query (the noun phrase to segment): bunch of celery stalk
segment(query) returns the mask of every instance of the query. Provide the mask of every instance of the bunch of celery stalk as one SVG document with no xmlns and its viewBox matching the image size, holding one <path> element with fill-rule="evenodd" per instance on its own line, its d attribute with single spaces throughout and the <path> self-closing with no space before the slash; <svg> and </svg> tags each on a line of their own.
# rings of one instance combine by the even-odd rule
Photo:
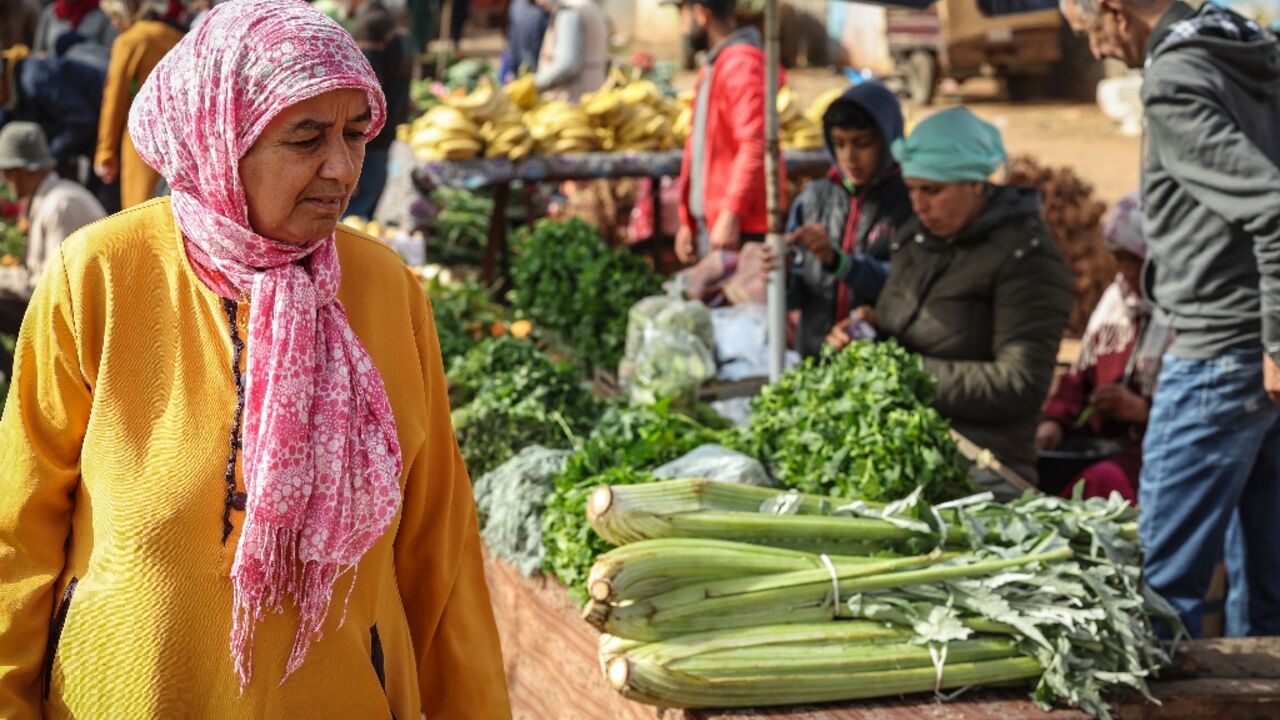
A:
<svg viewBox="0 0 1280 720">
<path fill-rule="evenodd" d="M 1104 692 L 1121 686 L 1147 693 L 1146 679 L 1169 658 L 1152 633 L 1152 619 L 1178 627 L 1175 612 L 1142 584 L 1134 509 L 1117 497 L 1084 501 L 1032 496 L 1001 505 L 982 495 L 933 507 L 916 494 L 886 506 L 700 480 L 675 480 L 648 484 L 598 488 L 589 500 L 588 517 L 597 534 L 619 547 L 600 556 L 592 570 L 584 618 L 602 632 L 601 662 L 608 681 L 627 697 L 655 705 L 685 707 L 740 707 L 843 700 L 998 684 L 1035 682 L 1034 699 L 1045 707 L 1064 702 L 1109 718 Z"/>
</svg>

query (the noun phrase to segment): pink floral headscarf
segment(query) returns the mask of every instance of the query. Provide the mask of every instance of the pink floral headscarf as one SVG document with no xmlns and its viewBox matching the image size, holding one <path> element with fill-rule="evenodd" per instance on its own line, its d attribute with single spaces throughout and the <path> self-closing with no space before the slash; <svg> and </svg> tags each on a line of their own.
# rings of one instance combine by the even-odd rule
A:
<svg viewBox="0 0 1280 720">
<path fill-rule="evenodd" d="M 234 595 L 231 653 L 242 689 L 251 679 L 254 628 L 268 610 L 279 613 L 288 595 L 300 609 L 300 625 L 283 678 L 299 667 L 326 618 L 337 578 L 355 566 L 389 526 L 399 507 L 402 457 L 383 381 L 337 300 L 340 271 L 334 236 L 301 247 L 261 236 L 250 227 L 245 191 L 238 172 L 239 162 L 272 119 L 290 106 L 336 89 L 365 90 L 373 116 L 366 137 L 375 137 L 385 121 L 385 102 L 372 69 L 348 32 L 301 0 L 235 0 L 212 9 L 199 29 L 187 35 L 156 67 L 132 105 L 128 128 L 140 155 L 166 179 L 172 190 L 172 207 L 194 269 L 209 287 L 225 299 L 251 298 L 243 453 L 246 517 L 231 573 Z"/>
</svg>

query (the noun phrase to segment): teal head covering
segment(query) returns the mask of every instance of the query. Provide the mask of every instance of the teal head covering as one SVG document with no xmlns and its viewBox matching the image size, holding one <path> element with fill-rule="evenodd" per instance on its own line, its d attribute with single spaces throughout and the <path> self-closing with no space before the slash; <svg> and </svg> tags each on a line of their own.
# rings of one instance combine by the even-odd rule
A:
<svg viewBox="0 0 1280 720">
<path fill-rule="evenodd" d="M 996 127 L 980 119 L 966 108 L 959 107 L 933 114 L 919 123 L 907 137 L 894 141 L 891 146 L 891 153 L 901 166 L 903 176 L 940 182 L 984 181 L 1006 161 L 1006 153 L 999 131 Z"/>
</svg>

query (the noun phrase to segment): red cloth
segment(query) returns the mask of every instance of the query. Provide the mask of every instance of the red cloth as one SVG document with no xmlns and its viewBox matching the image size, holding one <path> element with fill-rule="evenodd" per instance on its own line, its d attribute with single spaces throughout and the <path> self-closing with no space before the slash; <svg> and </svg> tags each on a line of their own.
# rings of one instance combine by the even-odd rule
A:
<svg viewBox="0 0 1280 720">
<path fill-rule="evenodd" d="M 860 192 L 850 195 L 850 207 L 842 241 L 842 252 L 847 256 L 852 256 L 856 250 L 857 230 L 861 217 L 862 208 L 865 192 Z M 837 286 L 837 309 L 835 318 L 838 323 L 849 317 L 852 310 L 852 288 L 847 282 L 839 282 Z"/>
<path fill-rule="evenodd" d="M 1113 492 L 1117 492 L 1130 504 L 1137 505 L 1136 476 L 1132 473 L 1132 468 L 1122 461 L 1106 460 L 1091 465 L 1082 472 L 1078 481 L 1066 484 L 1060 496 L 1069 498 L 1073 496 L 1075 486 L 1079 481 L 1084 483 L 1082 498 L 1100 497 L 1107 498 Z"/>
<path fill-rule="evenodd" d="M 1131 492 L 1137 487 L 1142 463 L 1141 446 L 1145 427 L 1115 421 L 1094 413 L 1084 427 L 1076 431 L 1075 424 L 1081 414 L 1089 404 L 1089 397 L 1096 388 L 1122 382 L 1129 356 L 1134 349 L 1136 339 L 1116 352 L 1100 355 L 1094 365 L 1064 374 L 1043 408 L 1045 419 L 1057 421 L 1067 434 L 1114 440 L 1122 445 L 1121 453 L 1110 460 L 1095 464 L 1081 473 L 1086 482 L 1086 497 L 1092 497 L 1091 492 L 1103 496 L 1108 495 L 1112 489 L 1119 489 L 1113 479 L 1113 472 L 1117 469 L 1123 473 Z M 1067 497 L 1074 483 L 1069 483 L 1063 493 Z M 1105 464 L 1111 464 L 1114 468 L 1094 470 Z"/>
<path fill-rule="evenodd" d="M 1046 402 L 1043 411 L 1046 419 L 1058 421 L 1065 429 L 1073 429 L 1077 420 L 1089 403 L 1089 397 L 1095 388 L 1120 382 L 1123 378 L 1129 356 L 1133 350 L 1135 342 L 1130 342 L 1118 352 L 1100 355 L 1096 364 L 1082 370 L 1072 371 L 1062 375 L 1054 392 Z M 1092 437 L 1113 438 L 1127 430 L 1127 426 L 1120 427 L 1098 414 L 1094 414 L 1082 430 Z"/>
<path fill-rule="evenodd" d="M 741 233 L 762 234 L 769 230 L 763 172 L 765 147 L 764 118 L 765 104 L 764 89 L 765 59 L 763 50 L 748 44 L 727 46 L 716 58 L 711 84 L 705 136 L 704 206 L 708 233 L 713 228 L 722 211 L 729 210 L 739 215 Z M 679 183 L 679 211 L 681 223 L 696 232 L 697 228 L 688 208 L 692 144 L 703 139 L 691 134 L 686 143 Z M 785 167 L 779 158 L 780 188 L 785 188 Z M 779 209 L 785 209 L 787 200 L 783 196 Z M 702 88 L 701 72 L 696 87 Z M 780 83 L 786 82 L 780 71 Z"/>
<path fill-rule="evenodd" d="M 99 0 L 55 0 L 54 7 L 54 15 L 60 19 L 69 20 L 72 30 L 76 30 L 83 19 L 91 12 L 99 7 Z"/>
</svg>

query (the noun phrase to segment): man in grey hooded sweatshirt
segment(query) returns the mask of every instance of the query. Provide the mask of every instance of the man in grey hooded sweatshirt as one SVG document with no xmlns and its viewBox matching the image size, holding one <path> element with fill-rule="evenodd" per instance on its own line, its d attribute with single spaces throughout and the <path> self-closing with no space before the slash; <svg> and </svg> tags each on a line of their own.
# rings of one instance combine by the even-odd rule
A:
<svg viewBox="0 0 1280 720">
<path fill-rule="evenodd" d="M 1176 331 L 1151 409 L 1139 493 L 1146 579 L 1179 610 L 1192 636 L 1200 635 L 1205 596 L 1215 564 L 1225 557 L 1229 575 L 1227 635 L 1280 635 L 1280 418 L 1280 240 L 1280 46 L 1254 22 L 1207 2 L 1199 11 L 1179 0 L 1061 0 L 1064 15 L 1078 33 L 1087 34 L 1095 55 L 1117 58 L 1144 72 L 1142 95 L 1147 126 L 1141 187 L 1149 255 L 1143 286 L 1158 315 Z"/>
</svg>

